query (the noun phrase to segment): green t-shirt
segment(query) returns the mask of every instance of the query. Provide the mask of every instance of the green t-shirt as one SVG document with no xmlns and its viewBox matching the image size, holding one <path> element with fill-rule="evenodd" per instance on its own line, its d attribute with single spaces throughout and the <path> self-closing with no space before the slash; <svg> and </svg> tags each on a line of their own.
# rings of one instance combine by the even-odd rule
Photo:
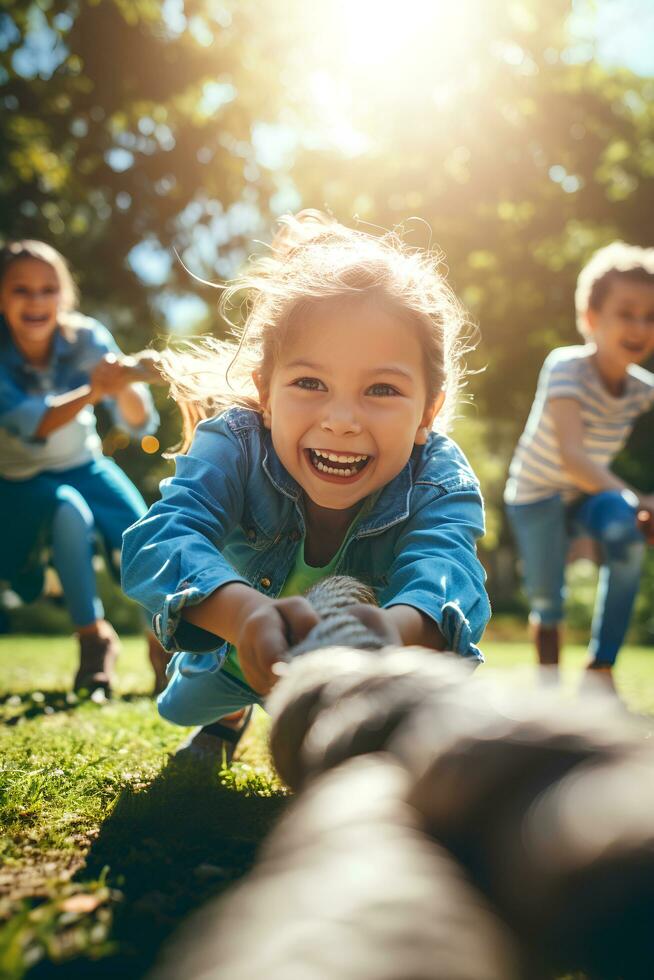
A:
<svg viewBox="0 0 654 980">
<path fill-rule="evenodd" d="M 337 552 L 326 566 L 308 566 L 304 559 L 304 539 L 298 546 L 294 565 L 289 574 L 280 593 L 278 598 L 304 594 L 312 585 L 332 574 L 335 570 L 346 544 L 350 539 L 353 531 L 360 519 L 369 513 L 379 496 L 379 491 L 366 499 L 365 503 L 350 525 Z M 235 647 L 230 645 L 222 669 L 246 684 L 238 659 L 238 655 Z"/>
</svg>

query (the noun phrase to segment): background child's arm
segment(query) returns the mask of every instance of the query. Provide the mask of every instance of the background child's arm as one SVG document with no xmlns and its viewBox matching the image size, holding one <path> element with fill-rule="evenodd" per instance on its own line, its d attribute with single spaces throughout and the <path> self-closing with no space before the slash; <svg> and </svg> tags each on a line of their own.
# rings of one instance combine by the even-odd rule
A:
<svg viewBox="0 0 654 980">
<path fill-rule="evenodd" d="M 606 467 L 592 460 L 584 449 L 583 442 L 584 430 L 579 401 L 572 398 L 558 398 L 550 400 L 550 410 L 562 461 L 567 473 L 581 491 L 592 494 L 607 490 L 628 491 L 634 493 L 640 504 L 648 510 L 651 499 L 646 495 L 642 495 L 627 484 Z"/>
<path fill-rule="evenodd" d="M 90 383 L 52 398 L 35 432 L 36 439 L 45 439 L 53 432 L 72 421 L 86 405 L 94 405 L 108 397 L 115 398 L 122 416 L 127 424 L 135 428 L 143 427 L 148 417 L 148 408 L 139 391 L 131 386 L 139 376 L 132 368 L 124 366 L 119 358 L 113 354 L 107 354 L 97 362 L 90 373 Z"/>
<path fill-rule="evenodd" d="M 143 381 L 143 373 L 137 359 L 120 354 L 107 353 L 95 366 L 91 375 L 91 384 L 100 387 L 103 392 L 102 397 L 114 398 L 122 420 L 131 428 L 138 429 L 145 425 L 149 414 L 149 401 L 143 394 L 144 389 L 137 384 Z"/>
<path fill-rule="evenodd" d="M 34 433 L 35 439 L 42 440 L 46 438 L 53 432 L 72 421 L 86 405 L 95 404 L 103 397 L 98 391 L 93 389 L 91 385 L 83 385 L 78 388 L 52 398 L 48 407 Z"/>
</svg>

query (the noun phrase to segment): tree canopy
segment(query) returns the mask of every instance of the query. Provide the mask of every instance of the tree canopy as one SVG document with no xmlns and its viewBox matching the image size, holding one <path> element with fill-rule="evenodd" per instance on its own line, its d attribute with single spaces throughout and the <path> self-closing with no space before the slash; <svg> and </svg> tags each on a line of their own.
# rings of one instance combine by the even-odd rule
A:
<svg viewBox="0 0 654 980">
<path fill-rule="evenodd" d="M 191 282 L 172 250 L 199 276 L 217 282 L 230 275 L 278 213 L 301 206 L 326 207 L 346 223 L 357 217 L 374 228 L 402 225 L 415 245 L 433 244 L 445 253 L 452 284 L 481 327 L 482 343 L 470 363 L 479 370 L 469 384 L 494 449 L 505 455 L 524 421 L 540 364 L 551 346 L 575 341 L 572 295 L 578 268 L 595 248 L 615 238 L 651 245 L 654 187 L 654 78 L 598 64 L 590 44 L 569 34 L 569 0 L 460 0 L 456 5 L 405 3 L 275 3 L 267 0 L 30 0 L 7 1 L 0 17 L 0 191 L 3 201 L 0 235 L 43 237 L 67 255 L 82 287 L 83 307 L 107 319 L 128 350 L 139 348 L 163 331 L 173 296 L 194 292 L 208 303 L 204 327 L 220 332 L 209 288 Z M 144 476 L 147 463 L 133 447 L 128 464 Z M 174 415 L 167 414 L 162 445 L 174 442 Z M 654 481 L 646 466 L 639 478 Z"/>
</svg>

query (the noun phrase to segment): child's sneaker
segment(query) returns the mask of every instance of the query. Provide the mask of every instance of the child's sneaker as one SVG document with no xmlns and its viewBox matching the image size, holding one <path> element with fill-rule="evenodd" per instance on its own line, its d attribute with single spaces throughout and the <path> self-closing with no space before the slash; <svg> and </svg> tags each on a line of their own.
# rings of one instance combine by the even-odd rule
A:
<svg viewBox="0 0 654 980">
<path fill-rule="evenodd" d="M 620 711 L 628 712 L 628 708 L 618 692 L 615 682 L 611 666 L 598 666 L 591 662 L 585 668 L 579 687 L 579 695 L 583 697 L 603 698 L 608 703 Z"/>
<path fill-rule="evenodd" d="M 80 661 L 73 685 L 75 692 L 88 692 L 91 696 L 99 691 L 106 697 L 110 696 L 115 662 L 121 647 L 119 639 L 112 626 L 105 619 L 97 622 L 97 629 L 78 633 L 80 652 Z"/>
<path fill-rule="evenodd" d="M 253 708 L 250 704 L 242 713 L 240 724 L 235 728 L 223 724 L 222 720 L 196 729 L 182 744 L 174 754 L 175 761 L 199 763 L 215 763 L 220 767 L 230 765 L 237 747 L 250 721 Z"/>
</svg>

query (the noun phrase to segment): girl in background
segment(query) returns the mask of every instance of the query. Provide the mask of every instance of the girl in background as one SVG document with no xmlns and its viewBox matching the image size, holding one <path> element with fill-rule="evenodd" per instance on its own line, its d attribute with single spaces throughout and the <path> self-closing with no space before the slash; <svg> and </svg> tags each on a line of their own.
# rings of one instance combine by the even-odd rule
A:
<svg viewBox="0 0 654 980">
<path fill-rule="evenodd" d="M 0 253 L 0 512 L 3 516 L 3 532 L 0 544 L 0 575 L 26 603 L 40 596 L 44 582 L 44 565 L 48 552 L 61 581 L 64 596 L 79 642 L 79 664 L 74 680 L 74 690 L 110 692 L 113 668 L 119 649 L 119 638 L 106 620 L 97 592 L 92 561 L 96 534 L 102 537 L 112 569 L 118 568 L 122 531 L 145 513 L 147 507 L 138 491 L 114 461 L 103 456 L 93 409 L 100 401 L 106 404 L 116 422 L 136 437 L 155 430 L 159 421 L 146 385 L 134 382 L 139 375 L 138 366 L 122 354 L 108 330 L 98 322 L 74 311 L 77 297 L 73 281 L 63 256 L 44 242 L 26 240 L 9 243 Z M 149 650 L 160 688 L 163 675 L 163 653 L 152 636 Z"/>
<path fill-rule="evenodd" d="M 372 586 L 381 608 L 354 607 L 389 643 L 414 644 L 453 651 L 475 663 L 482 658 L 476 645 L 490 616 L 483 571 L 476 554 L 476 540 L 483 532 L 483 508 L 478 483 L 457 445 L 432 427 L 451 409 L 458 382 L 462 312 L 429 255 L 407 249 L 394 234 L 379 238 L 346 228 L 312 211 L 285 220 L 269 257 L 255 261 L 242 279 L 226 291 L 225 302 L 244 289 L 250 298 L 239 346 L 214 341 L 169 364 L 173 391 L 181 402 L 212 403 L 216 416 L 200 423 L 187 455 L 178 456 L 176 476 L 161 483 L 162 499 L 124 535 L 123 588 L 153 615 L 158 637 L 173 657 L 168 686 L 158 700 L 161 715 L 177 724 L 205 726 L 194 737 L 230 758 L 253 703 L 260 703 L 276 680 L 275 663 L 316 624 L 316 613 L 301 593 L 327 575 L 349 574 Z"/>
</svg>

